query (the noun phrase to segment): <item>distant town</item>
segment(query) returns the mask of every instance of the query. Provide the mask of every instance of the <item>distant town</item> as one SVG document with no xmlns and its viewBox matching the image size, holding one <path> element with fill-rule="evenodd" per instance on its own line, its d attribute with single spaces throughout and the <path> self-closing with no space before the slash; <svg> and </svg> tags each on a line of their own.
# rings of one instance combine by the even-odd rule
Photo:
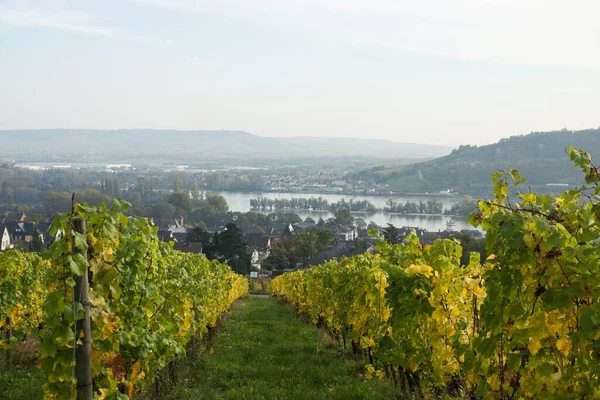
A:
<svg viewBox="0 0 600 400">
<path fill-rule="evenodd" d="M 458 199 L 448 207 L 434 197 L 427 199 L 397 200 L 385 185 L 370 184 L 347 172 L 294 171 L 287 167 L 272 171 L 247 167 L 225 167 L 219 170 L 211 170 L 182 165 L 153 167 L 128 164 L 36 163 L 7 162 L 0 166 L 0 218 L 1 252 L 15 247 L 25 251 L 42 252 L 63 234 L 52 227 L 52 219 L 57 214 L 70 211 L 74 201 L 94 206 L 120 199 L 131 203 L 127 215 L 145 217 L 155 226 L 160 240 L 173 243 L 175 249 L 185 252 L 202 253 L 211 259 L 226 260 L 239 272 L 257 271 L 264 275 L 279 271 L 317 265 L 324 261 L 362 253 L 372 248 L 380 237 L 395 244 L 412 232 L 424 243 L 432 243 L 436 238 L 462 236 L 483 249 L 480 231 L 465 228 L 464 219 L 476 206 L 471 198 Z M 419 224 L 419 220 L 401 220 L 399 225 L 371 221 L 383 213 L 428 216 L 455 215 L 436 222 L 437 229 L 428 230 Z M 242 204 L 228 204 L 226 197 L 235 192 L 245 193 Z M 374 205 L 369 195 L 390 195 L 380 200 L 380 206 Z M 278 197 L 288 194 L 289 198 L 268 198 L 254 193 L 278 193 Z M 326 199 L 332 195 L 348 195 L 336 201 Z M 455 218 L 462 223 L 462 229 L 455 228 Z M 356 197 L 358 192 L 366 194 L 364 198 Z"/>
<path fill-rule="evenodd" d="M 91 172 L 113 174 L 136 171 L 141 175 L 151 174 L 159 175 L 180 172 L 184 172 L 197 181 L 200 187 L 206 190 L 263 191 L 298 193 L 333 194 L 356 194 L 384 196 L 388 195 L 407 194 L 407 192 L 391 190 L 390 185 L 358 179 L 356 172 L 344 171 L 331 171 L 325 172 L 314 170 L 295 169 L 293 165 L 274 168 L 239 166 L 227 166 L 216 169 L 206 169 L 188 165 L 160 166 L 135 166 L 131 164 L 66 163 L 26 163 L 12 162 L 15 168 L 20 168 L 31 171 L 87 170 Z M 457 197 L 458 193 L 451 189 L 446 189 L 435 192 L 411 193 L 415 195 L 442 196 Z"/>
</svg>

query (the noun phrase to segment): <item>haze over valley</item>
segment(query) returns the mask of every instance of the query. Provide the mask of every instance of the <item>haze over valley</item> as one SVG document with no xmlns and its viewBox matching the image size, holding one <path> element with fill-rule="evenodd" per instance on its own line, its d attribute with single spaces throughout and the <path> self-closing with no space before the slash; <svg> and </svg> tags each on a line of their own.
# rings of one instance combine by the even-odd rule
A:
<svg viewBox="0 0 600 400">
<path fill-rule="evenodd" d="M 20 130 L 0 131 L 0 157 L 34 161 L 50 161 L 55 160 L 78 161 L 85 157 L 89 160 L 103 161 L 112 163 L 151 158 L 172 162 L 184 160 L 195 162 L 217 161 L 230 162 L 240 160 L 276 160 L 283 161 L 292 159 L 333 157 L 392 158 L 420 159 L 437 157 L 448 154 L 453 148 L 431 144 L 401 143 L 387 140 L 314 137 L 264 137 L 241 131 L 188 131 L 143 129 L 127 130 L 73 130 L 48 129 L 44 130 Z M 23 140 L 27 141 L 28 145 L 23 147 Z"/>
</svg>

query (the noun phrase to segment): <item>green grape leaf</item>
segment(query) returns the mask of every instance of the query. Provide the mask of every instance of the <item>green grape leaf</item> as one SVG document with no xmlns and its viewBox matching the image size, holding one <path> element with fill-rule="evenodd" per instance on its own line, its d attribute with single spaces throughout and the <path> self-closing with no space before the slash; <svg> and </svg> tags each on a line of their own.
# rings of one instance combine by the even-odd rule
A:
<svg viewBox="0 0 600 400">
<path fill-rule="evenodd" d="M 69 262 L 69 267 L 71 271 L 74 275 L 81 276 L 85 273 L 88 264 L 82 254 L 77 253 L 66 258 Z"/>
<path fill-rule="evenodd" d="M 88 247 L 87 243 L 86 238 L 84 235 L 78 232 L 74 232 L 73 235 L 75 248 L 76 248 L 81 251 L 86 251 Z"/>
</svg>

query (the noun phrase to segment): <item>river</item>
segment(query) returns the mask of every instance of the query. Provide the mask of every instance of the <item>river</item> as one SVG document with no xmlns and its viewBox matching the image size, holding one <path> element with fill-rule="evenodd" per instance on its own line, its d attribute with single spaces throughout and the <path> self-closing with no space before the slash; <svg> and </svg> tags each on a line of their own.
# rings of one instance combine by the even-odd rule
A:
<svg viewBox="0 0 600 400">
<path fill-rule="evenodd" d="M 440 197 L 413 197 L 393 196 L 389 197 L 379 196 L 327 194 L 266 192 L 245 193 L 239 192 L 214 192 L 221 195 L 226 199 L 231 211 L 245 212 L 250 211 L 250 200 L 260 197 L 275 199 L 307 198 L 316 197 L 321 197 L 331 203 L 336 203 L 342 199 L 358 201 L 367 200 L 379 208 L 385 207 L 387 199 L 391 198 L 396 202 L 404 202 L 409 201 L 414 202 L 425 201 L 434 199 L 443 204 L 444 210 L 449 209 L 452 205 L 460 202 L 462 198 Z M 367 223 L 372 221 L 381 226 L 385 226 L 389 223 L 398 227 L 407 226 L 424 228 L 429 231 L 440 231 L 446 229 L 446 223 L 451 220 L 455 221 L 455 230 L 470 229 L 475 229 L 466 222 L 464 217 L 442 216 L 411 215 L 380 213 L 370 213 L 354 212 L 355 217 L 364 219 Z M 310 217 L 316 220 L 320 218 L 326 219 L 334 216 L 332 212 L 325 211 L 293 211 L 303 218 Z M 260 212 L 268 213 L 272 211 L 268 209 Z"/>
</svg>

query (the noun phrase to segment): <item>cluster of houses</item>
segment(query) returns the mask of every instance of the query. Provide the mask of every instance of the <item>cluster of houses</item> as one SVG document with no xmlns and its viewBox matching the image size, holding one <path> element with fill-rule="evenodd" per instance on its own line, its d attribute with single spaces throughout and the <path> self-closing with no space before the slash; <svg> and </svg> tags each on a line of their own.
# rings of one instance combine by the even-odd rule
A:
<svg viewBox="0 0 600 400">
<path fill-rule="evenodd" d="M 294 235 L 298 232 L 316 227 L 315 221 L 307 221 L 294 224 L 280 224 L 273 226 L 269 232 L 265 232 L 263 229 L 251 226 L 240 227 L 244 233 L 244 239 L 248 244 L 248 249 L 251 255 L 251 266 L 255 269 L 262 270 L 262 263 L 270 254 L 272 244 L 285 235 Z M 359 232 L 356 227 L 341 226 L 331 227 L 335 235 L 334 243 L 327 249 L 317 254 L 309 261 L 309 265 L 316 265 L 320 264 L 324 261 L 350 255 L 355 251 L 355 240 L 359 238 Z M 364 252 L 364 249 L 359 252 Z"/>
<path fill-rule="evenodd" d="M 0 252 L 13 248 L 30 249 L 34 236 L 38 235 L 45 248 L 57 238 L 50 235 L 50 223 L 46 221 L 38 222 L 27 221 L 26 213 L 0 215 Z M 332 244 L 326 249 L 313 256 L 308 262 L 309 266 L 318 265 L 330 260 L 338 260 L 343 257 L 349 257 L 373 250 L 378 238 L 367 235 L 368 229 L 341 225 L 331 226 L 327 228 L 332 230 L 335 236 Z M 271 253 L 273 243 L 287 235 L 294 235 L 298 232 L 315 227 L 316 223 L 312 220 L 293 224 L 275 224 L 268 233 L 264 229 L 254 226 L 240 226 L 243 236 L 247 244 L 252 268 L 261 271 L 263 262 Z M 185 224 L 183 218 L 174 220 L 170 219 L 152 221 L 159 227 L 158 234 L 159 240 L 167 242 L 174 241 L 174 249 L 185 252 L 202 253 L 203 249 L 202 243 L 190 241 L 192 226 Z M 430 244 L 439 238 L 448 238 L 459 232 L 453 231 L 453 225 L 449 225 L 446 230 L 437 232 L 429 232 L 423 229 L 415 227 L 406 227 L 398 228 L 398 236 L 401 241 L 413 231 L 419 238 L 422 244 Z M 462 232 L 477 238 L 481 237 L 481 233 L 476 230 Z M 218 231 L 224 227 L 214 228 Z"/>
<path fill-rule="evenodd" d="M 50 233 L 50 221 L 31 222 L 27 220 L 27 215 L 23 212 L 19 214 L 10 213 L 8 214 L 0 214 L 0 251 L 5 251 L 14 248 L 29 249 L 35 235 L 37 235 L 44 246 L 47 246 L 56 239 Z"/>
<path fill-rule="evenodd" d="M 316 223 L 312 220 L 293 224 L 282 223 L 273 225 L 268 232 L 262 228 L 254 226 L 240 226 L 244 240 L 247 244 L 252 268 L 261 271 L 264 260 L 270 256 L 273 243 L 286 235 L 294 235 L 298 232 L 314 227 Z M 374 243 L 377 239 L 368 237 L 366 229 L 358 229 L 352 226 L 344 226 L 340 225 L 331 228 L 335 235 L 334 243 L 327 249 L 314 256 L 308 265 L 316 265 L 333 258 L 338 259 L 343 256 L 348 256 L 365 252 L 364 248 L 359 249 L 355 247 L 356 239 L 366 240 Z M 167 242 L 174 241 L 174 249 L 186 252 L 202 253 L 202 243 L 190 241 L 190 234 L 193 227 L 185 224 L 183 219 L 177 220 L 156 220 L 152 222 L 159 227 L 158 235 L 160 240 Z M 221 231 L 225 227 L 216 227 L 210 232 Z"/>
</svg>

